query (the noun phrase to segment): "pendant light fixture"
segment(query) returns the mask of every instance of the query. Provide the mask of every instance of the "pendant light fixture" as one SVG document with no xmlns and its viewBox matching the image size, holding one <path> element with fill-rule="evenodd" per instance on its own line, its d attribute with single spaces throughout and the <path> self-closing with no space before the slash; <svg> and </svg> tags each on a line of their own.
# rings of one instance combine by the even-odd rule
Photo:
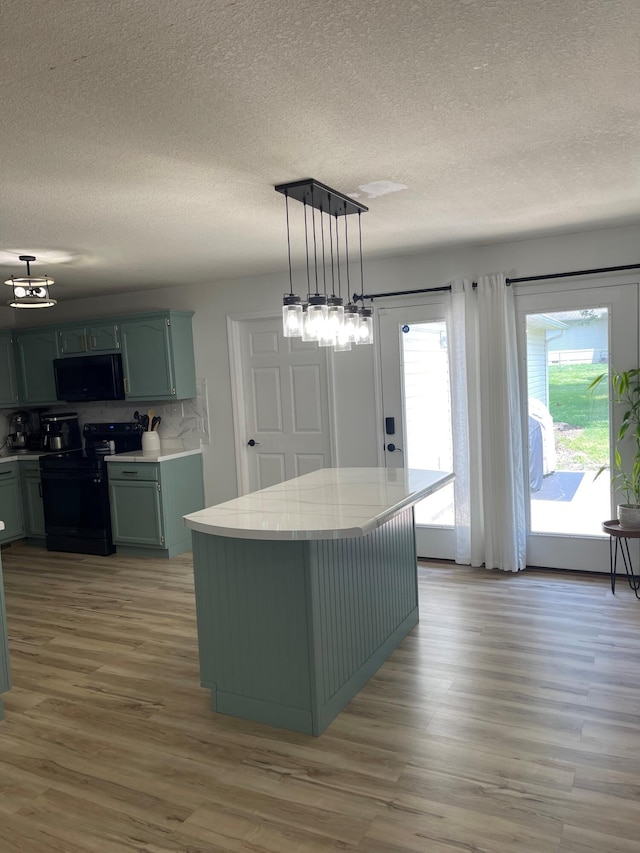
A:
<svg viewBox="0 0 640 853">
<path fill-rule="evenodd" d="M 356 344 L 359 345 L 373 344 L 373 307 L 364 307 L 364 284 L 363 270 L 362 247 L 362 234 L 360 222 L 360 213 L 359 216 L 359 241 L 360 263 L 361 293 L 360 298 L 363 305 L 358 311 L 358 320 Z"/>
<path fill-rule="evenodd" d="M 12 276 L 3 283 L 13 288 L 13 299 L 8 302 L 9 306 L 15 308 L 40 308 L 53 307 L 58 303 L 49 296 L 49 287 L 54 283 L 53 279 L 47 276 L 35 276 L 31 274 L 30 264 L 36 260 L 35 256 L 29 255 L 20 255 L 19 260 L 26 263 L 27 271 L 26 276 Z"/>
<path fill-rule="evenodd" d="M 302 332 L 303 316 L 303 307 L 300 297 L 293 293 L 292 271 L 291 264 L 290 230 L 289 221 L 288 196 L 285 192 L 286 221 L 287 225 L 287 242 L 289 273 L 290 293 L 284 296 L 282 312 L 283 316 L 283 331 L 284 337 L 296 337 L 301 336 Z"/>
<path fill-rule="evenodd" d="M 342 218 L 344 227 L 346 282 L 349 289 L 349 261 L 347 216 L 358 213 L 360 222 L 360 214 L 369 210 L 366 206 L 313 179 L 304 180 L 275 186 L 275 190 L 285 195 L 289 280 L 289 293 L 283 297 L 283 333 L 285 337 L 301 337 L 303 341 L 316 341 L 320 347 L 333 346 L 335 351 L 349 351 L 353 342 L 358 343 L 361 314 L 352 302 L 345 307 L 341 292 L 341 270 L 339 244 L 339 223 Z M 307 300 L 305 304 L 294 292 L 291 258 L 291 234 L 288 203 L 289 197 L 302 203 L 304 212 L 304 233 L 307 281 Z M 360 249 L 361 283 L 363 293 L 362 256 L 362 241 L 360 228 Z M 327 251 L 326 227 L 330 231 Z M 331 295 L 326 291 L 330 279 Z"/>
</svg>

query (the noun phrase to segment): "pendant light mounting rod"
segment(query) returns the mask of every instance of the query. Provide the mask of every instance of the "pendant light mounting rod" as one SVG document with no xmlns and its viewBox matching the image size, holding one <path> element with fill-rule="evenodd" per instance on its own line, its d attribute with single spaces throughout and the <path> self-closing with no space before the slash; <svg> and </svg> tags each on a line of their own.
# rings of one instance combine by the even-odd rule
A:
<svg viewBox="0 0 640 853">
<path fill-rule="evenodd" d="M 369 211 L 367 206 L 311 178 L 298 181 L 276 185 L 275 190 L 293 199 L 335 216 L 347 215 Z"/>
</svg>

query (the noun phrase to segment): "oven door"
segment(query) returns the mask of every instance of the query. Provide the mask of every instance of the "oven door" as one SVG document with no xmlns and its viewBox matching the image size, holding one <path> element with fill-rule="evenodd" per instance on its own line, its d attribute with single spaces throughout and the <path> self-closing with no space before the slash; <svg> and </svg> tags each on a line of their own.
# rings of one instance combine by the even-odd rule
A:
<svg viewBox="0 0 640 853">
<path fill-rule="evenodd" d="M 97 471 L 62 471 L 42 470 L 41 475 L 46 535 L 81 536 L 85 538 L 104 538 L 106 533 L 110 539 L 111 525 L 109 508 L 107 476 L 105 472 Z"/>
</svg>

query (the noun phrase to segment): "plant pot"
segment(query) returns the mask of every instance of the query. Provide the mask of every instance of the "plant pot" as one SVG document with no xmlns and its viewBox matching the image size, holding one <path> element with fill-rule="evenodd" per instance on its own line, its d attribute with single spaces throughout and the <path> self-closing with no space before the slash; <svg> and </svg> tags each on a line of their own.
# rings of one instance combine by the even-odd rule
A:
<svg viewBox="0 0 640 853">
<path fill-rule="evenodd" d="M 634 504 L 619 504 L 617 510 L 620 527 L 626 529 L 640 529 L 640 505 Z"/>
</svg>

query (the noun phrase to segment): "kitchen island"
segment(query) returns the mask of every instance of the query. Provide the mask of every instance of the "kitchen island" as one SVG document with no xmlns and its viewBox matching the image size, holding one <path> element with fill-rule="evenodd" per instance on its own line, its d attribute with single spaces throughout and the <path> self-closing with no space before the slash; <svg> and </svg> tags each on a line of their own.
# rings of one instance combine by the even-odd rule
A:
<svg viewBox="0 0 640 853">
<path fill-rule="evenodd" d="M 380 468 L 324 468 L 269 488 L 184 516 L 192 535 L 201 684 L 211 690 L 213 710 L 315 735 L 320 735 L 418 622 L 417 568 L 413 505 L 450 482 L 454 476 L 447 472 Z"/>
</svg>

